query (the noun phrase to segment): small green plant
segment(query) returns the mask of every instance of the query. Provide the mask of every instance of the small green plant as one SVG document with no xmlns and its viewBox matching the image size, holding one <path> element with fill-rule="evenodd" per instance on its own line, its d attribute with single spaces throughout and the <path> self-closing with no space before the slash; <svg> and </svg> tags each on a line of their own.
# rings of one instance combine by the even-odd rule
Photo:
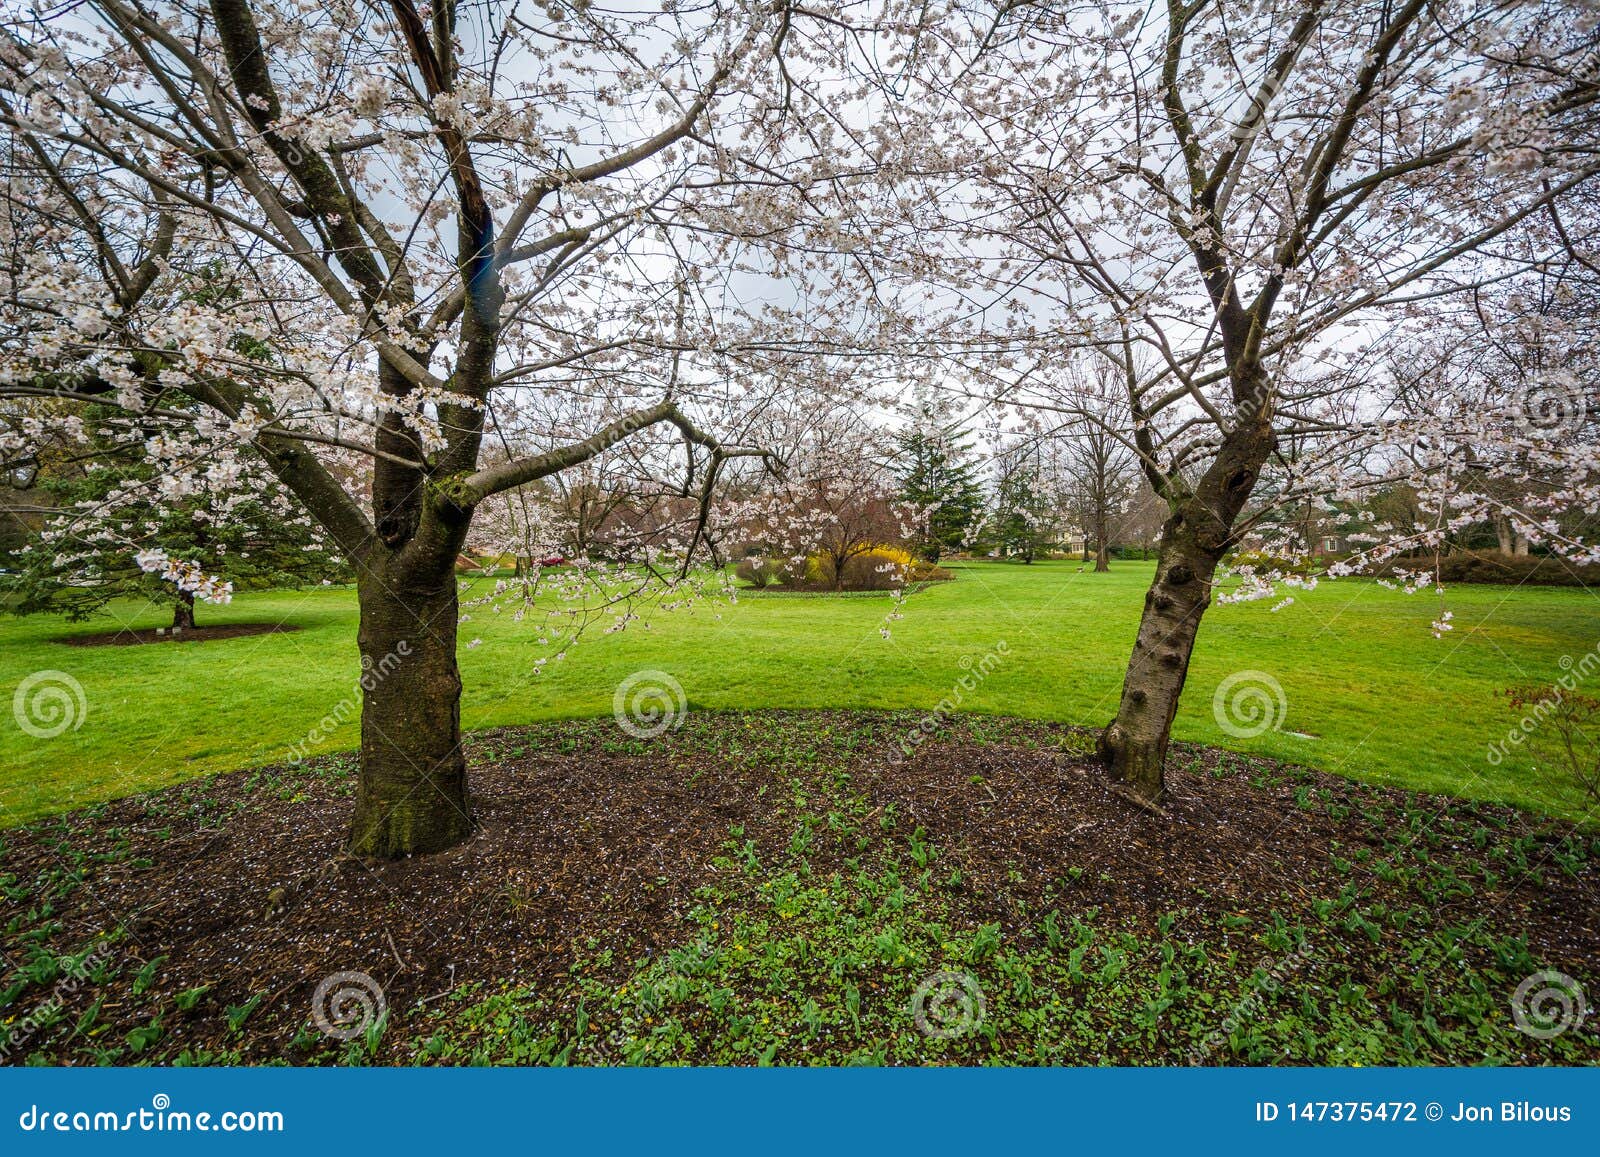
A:
<svg viewBox="0 0 1600 1157">
<path fill-rule="evenodd" d="M 244 1004 L 228 1006 L 225 1012 L 225 1018 L 230 1032 L 238 1032 L 242 1030 L 246 1022 L 253 1013 L 262 1002 L 263 997 L 260 993 L 252 995 Z"/>
<path fill-rule="evenodd" d="M 161 964 L 166 960 L 165 954 L 152 959 L 144 965 L 135 977 L 132 986 L 133 995 L 139 996 L 145 994 L 153 984 Z"/>
<path fill-rule="evenodd" d="M 204 996 L 209 990 L 210 985 L 203 985 L 182 991 L 174 997 L 174 1004 L 179 1011 L 188 1012 L 196 1008 Z"/>
<path fill-rule="evenodd" d="M 125 1040 L 130 1050 L 136 1054 L 141 1053 L 161 1040 L 164 1034 L 159 1018 L 146 1025 L 134 1028 L 126 1034 Z"/>
</svg>

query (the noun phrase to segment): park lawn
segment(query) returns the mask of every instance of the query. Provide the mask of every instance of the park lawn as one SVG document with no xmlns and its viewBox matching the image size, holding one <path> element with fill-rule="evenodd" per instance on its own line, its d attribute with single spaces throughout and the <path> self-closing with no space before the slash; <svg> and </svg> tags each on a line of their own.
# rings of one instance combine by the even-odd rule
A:
<svg viewBox="0 0 1600 1157">
<path fill-rule="evenodd" d="M 943 700 L 960 711 L 1096 725 L 1110 718 L 1153 564 L 1123 561 L 1098 576 L 1073 562 L 956 564 L 957 580 L 912 595 L 902 620 L 887 622 L 888 597 L 794 597 L 748 593 L 737 602 L 648 614 L 619 634 L 592 628 L 563 660 L 534 675 L 537 630 L 480 608 L 462 625 L 463 719 L 468 729 L 610 713 L 617 684 L 641 669 L 666 672 L 681 685 L 691 710 L 777 708 L 934 708 Z M 1495 765 L 1487 751 L 1515 722 L 1500 693 L 1513 683 L 1549 684 L 1600 641 L 1600 598 L 1586 589 L 1456 587 L 1444 595 L 1456 628 L 1439 640 L 1431 635 L 1440 600 L 1349 580 L 1323 584 L 1276 613 L 1265 603 L 1213 607 L 1202 629 L 1175 731 L 1180 738 L 1296 762 L 1364 781 L 1515 804 L 1566 818 L 1586 818 L 1590 805 L 1558 771 L 1532 766 L 1520 748 Z M 62 671 L 82 685 L 87 707 L 77 727 L 53 738 L 34 738 L 10 723 L 0 730 L 0 806 L 6 825 L 214 772 L 281 761 L 331 714 L 315 752 L 353 749 L 358 744 L 354 592 L 345 588 L 242 594 L 229 607 L 201 607 L 200 623 L 285 622 L 297 631 L 205 642 L 89 648 L 64 645 L 61 636 L 163 624 L 166 611 L 127 602 L 87 624 L 41 618 L 0 620 L 0 693 L 39 671 Z M 1248 739 L 1227 734 L 1213 716 L 1212 698 L 1221 680 L 1240 672 L 1262 672 L 1281 685 L 1286 709 L 1276 729 Z"/>
</svg>

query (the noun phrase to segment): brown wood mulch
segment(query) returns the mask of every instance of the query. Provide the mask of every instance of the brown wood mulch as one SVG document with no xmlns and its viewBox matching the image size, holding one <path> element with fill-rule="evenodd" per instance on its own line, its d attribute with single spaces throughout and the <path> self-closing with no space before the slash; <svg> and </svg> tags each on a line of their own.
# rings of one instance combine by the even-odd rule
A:
<svg viewBox="0 0 1600 1157">
<path fill-rule="evenodd" d="M 172 629 L 124 629 L 113 632 L 57 637 L 54 642 L 76 647 L 127 646 L 167 642 L 200 642 L 295 631 L 301 629 L 294 624 L 242 623 L 211 626 L 201 625 L 174 633 Z"/>
<path fill-rule="evenodd" d="M 164 957 L 153 984 L 159 996 L 208 985 L 207 1015 L 169 1021 L 167 1031 L 192 1047 L 244 1048 L 246 1060 L 285 1059 L 320 979 L 339 971 L 364 971 L 383 984 L 391 1011 L 439 999 L 470 980 L 557 986 L 591 940 L 611 948 L 620 969 L 682 942 L 699 887 L 729 877 L 716 863 L 736 825 L 766 859 L 781 860 L 795 827 L 786 805 L 797 773 L 823 784 L 844 776 L 877 817 L 892 811 L 901 834 L 921 825 L 940 848 L 940 874 L 961 866 L 958 906 L 975 919 L 1007 922 L 1074 870 L 1082 902 L 1149 929 L 1163 912 L 1197 905 L 1259 915 L 1288 898 L 1337 895 L 1350 878 L 1332 874 L 1329 853 L 1381 852 L 1387 835 L 1362 818 L 1362 804 L 1389 800 L 1446 812 L 1469 805 L 1368 787 L 1297 769 L 1277 781 L 1244 771 L 1216 776 L 1217 760 L 1242 758 L 1190 747 L 1174 755 L 1166 816 L 1131 809 L 1085 756 L 1062 751 L 1072 729 L 987 719 L 983 738 L 945 737 L 899 759 L 895 747 L 912 716 L 834 712 L 741 714 L 691 713 L 684 728 L 645 745 L 622 742 L 610 719 L 477 733 L 471 740 L 477 835 L 459 848 L 431 857 L 368 864 L 342 854 L 352 782 L 319 766 L 226 774 L 1 834 L 0 871 L 26 883 L 61 867 L 84 871 L 82 885 L 55 903 L 53 948 L 66 953 L 120 926 L 136 963 Z M 1530 951 L 1550 967 L 1590 972 L 1600 955 L 1600 868 L 1592 855 L 1577 874 L 1550 870 L 1541 883 L 1480 889 L 1445 915 L 1465 921 L 1491 917 L 1526 934 Z M 1551 843 L 1572 827 L 1495 806 L 1470 805 L 1504 839 L 1526 833 Z M 226 1032 L 221 1010 L 265 994 L 243 1038 Z M 1304 788 L 1325 789 L 1351 809 L 1339 819 L 1295 803 Z M 842 865 L 848 850 L 820 840 L 811 861 L 819 872 Z M 1464 834 L 1431 856 L 1479 856 Z M 15 962 L 24 946 L 0 937 L 0 949 Z M 116 1022 L 115 1000 L 100 1013 Z"/>
</svg>

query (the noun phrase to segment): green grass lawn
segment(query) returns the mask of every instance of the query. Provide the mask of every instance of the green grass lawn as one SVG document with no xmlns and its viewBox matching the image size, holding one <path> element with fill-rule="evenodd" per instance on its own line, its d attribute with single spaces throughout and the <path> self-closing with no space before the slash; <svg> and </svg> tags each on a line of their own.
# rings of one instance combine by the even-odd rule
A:
<svg viewBox="0 0 1600 1157">
<path fill-rule="evenodd" d="M 691 709 L 848 707 L 932 709 L 991 650 L 1005 653 L 974 690 L 961 692 L 960 710 L 1100 725 L 1112 712 L 1152 565 L 1124 561 L 1102 576 L 1058 561 L 1033 565 L 957 564 L 957 580 L 916 593 L 888 640 L 880 636 L 888 598 L 799 598 L 752 594 L 738 603 L 652 614 L 617 635 L 591 631 L 565 658 L 534 675 L 535 630 L 481 610 L 461 627 L 465 725 L 476 727 L 609 713 L 617 683 L 640 668 L 666 671 L 682 685 Z M 1404 596 L 1369 582 L 1343 581 L 1298 594 L 1295 605 L 1274 614 L 1266 603 L 1213 607 L 1205 621 L 1177 723 L 1178 737 L 1287 759 L 1363 780 L 1518 804 L 1562 816 L 1582 817 L 1588 810 L 1579 790 L 1519 755 L 1492 766 L 1486 751 L 1515 721 L 1498 692 L 1516 683 L 1548 684 L 1600 641 L 1600 597 L 1584 589 L 1458 587 L 1445 596 L 1457 629 L 1436 641 L 1428 628 L 1440 605 L 1431 595 Z M 201 607 L 201 622 L 290 622 L 300 631 L 191 644 L 80 648 L 57 642 L 64 635 L 164 624 L 167 611 L 120 603 L 112 615 L 80 625 L 42 618 L 0 620 L 0 692 L 10 694 L 30 673 L 61 670 L 82 684 L 88 706 L 79 727 L 52 738 L 33 738 L 8 719 L 0 730 L 0 807 L 7 824 L 219 770 L 279 761 L 351 691 L 357 676 L 354 592 L 322 589 L 242 595 L 226 608 Z M 1213 717 L 1212 697 L 1222 679 L 1242 670 L 1264 672 L 1281 684 L 1287 708 L 1278 729 L 1248 740 L 1226 735 Z M 352 749 L 359 737 L 353 715 L 314 750 Z"/>
</svg>

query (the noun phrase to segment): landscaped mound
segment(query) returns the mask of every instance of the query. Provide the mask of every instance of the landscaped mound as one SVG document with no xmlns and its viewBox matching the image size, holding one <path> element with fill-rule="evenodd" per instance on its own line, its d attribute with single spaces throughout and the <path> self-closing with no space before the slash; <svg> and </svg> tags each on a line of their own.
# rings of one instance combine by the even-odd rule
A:
<svg viewBox="0 0 1600 1157">
<path fill-rule="evenodd" d="M 191 642 L 212 641 L 300 630 L 299 626 L 277 623 L 242 623 L 238 624 L 207 625 L 175 630 L 170 628 L 124 629 L 112 632 L 62 636 L 57 641 L 66 645 L 85 647 L 108 646 L 126 646 L 166 642 Z"/>
<path fill-rule="evenodd" d="M 1554 970 L 1600 992 L 1600 837 L 1511 810 L 1385 790 L 1207 749 L 1178 748 L 1166 818 L 1131 809 L 1111 792 L 1072 729 L 974 717 L 946 721 L 926 743 L 911 743 L 918 715 L 823 713 L 690 714 L 680 729 L 648 743 L 623 735 L 609 719 L 477 734 L 471 752 L 480 831 L 466 846 L 432 858 L 373 865 L 340 854 L 352 785 L 347 757 L 219 777 L 1 833 L 0 880 L 7 898 L 0 997 L 12 1062 L 747 1063 L 1560 1063 L 1600 1061 L 1596 1019 L 1549 1037 L 1514 1025 L 1513 998 L 1528 977 Z"/>
</svg>

